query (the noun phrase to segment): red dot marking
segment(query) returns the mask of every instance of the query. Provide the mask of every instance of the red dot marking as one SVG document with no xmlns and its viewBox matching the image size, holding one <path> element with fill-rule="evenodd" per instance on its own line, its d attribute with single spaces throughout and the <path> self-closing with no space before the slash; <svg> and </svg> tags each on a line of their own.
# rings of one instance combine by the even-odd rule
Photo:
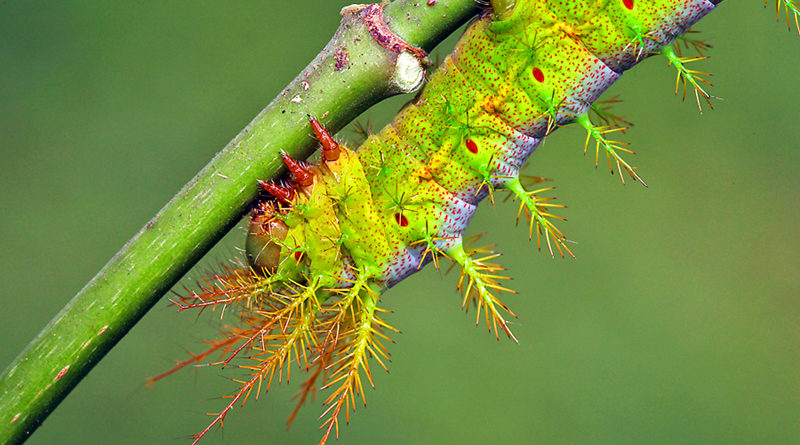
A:
<svg viewBox="0 0 800 445">
<path fill-rule="evenodd" d="M 402 227 L 406 227 L 409 223 L 406 217 L 400 213 L 395 213 L 395 218 L 398 224 Z"/>
<path fill-rule="evenodd" d="M 627 9 L 632 10 L 634 6 L 634 0 L 623 0 L 623 4 Z"/>
<path fill-rule="evenodd" d="M 543 82 L 544 80 L 544 75 L 541 69 L 537 68 L 533 68 L 533 75 L 535 79 L 539 82 Z M 624 0 L 627 1 L 632 1 L 630 0 Z"/>
<path fill-rule="evenodd" d="M 475 142 L 470 139 L 467 139 L 465 143 L 467 148 L 471 153 L 475 154 L 478 152 L 478 148 Z"/>
<path fill-rule="evenodd" d="M 298 251 L 294 253 L 294 258 L 295 256 L 296 261 L 300 261 L 300 260 L 302 256 L 302 252 Z"/>
</svg>

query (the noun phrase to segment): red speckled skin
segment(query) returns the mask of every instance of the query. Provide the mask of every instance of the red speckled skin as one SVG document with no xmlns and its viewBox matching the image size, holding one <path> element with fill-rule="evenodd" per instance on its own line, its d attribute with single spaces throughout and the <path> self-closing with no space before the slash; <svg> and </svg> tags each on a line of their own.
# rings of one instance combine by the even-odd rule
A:
<svg viewBox="0 0 800 445">
<path fill-rule="evenodd" d="M 507 188 L 523 201 L 526 193 L 518 181 L 519 170 L 548 132 L 586 115 L 591 105 L 626 69 L 674 40 L 716 5 L 708 0 L 542 0 L 518 2 L 508 15 L 499 20 L 489 10 L 472 24 L 417 99 L 379 133 L 370 137 L 355 153 L 341 146 L 344 160 L 326 161 L 313 185 L 298 188 L 297 199 L 277 214 L 290 228 L 283 244 L 282 259 L 272 280 L 276 282 L 312 277 L 327 286 L 349 286 L 342 278 L 359 275 L 382 287 L 390 287 L 421 268 L 433 255 L 461 249 L 461 236 L 481 200 L 495 189 Z M 258 251 L 249 253 L 253 264 L 259 267 Z M 531 200 L 526 204 L 532 213 L 538 212 Z M 254 246 L 267 246 L 268 242 L 248 243 Z M 251 236 L 263 236 L 263 231 L 255 231 Z"/>
<path fill-rule="evenodd" d="M 415 103 L 403 110 L 389 126 L 367 140 L 357 152 L 369 180 L 373 203 L 383 218 L 374 236 L 387 236 L 392 247 L 392 260 L 385 264 L 379 281 L 392 286 L 418 269 L 425 244 L 418 241 L 432 238 L 442 252 L 461 242 L 461 234 L 475 211 L 477 203 L 489 193 L 490 188 L 501 188 L 519 175 L 519 170 L 552 125 L 551 118 L 563 126 L 588 111 L 589 107 L 624 71 L 652 52 L 666 45 L 716 6 L 707 0 L 652 1 L 636 0 L 631 11 L 620 0 L 601 2 L 601 8 L 594 9 L 595 2 L 562 0 L 545 2 L 519 2 L 512 15 L 504 20 L 497 20 L 488 12 L 468 28 L 452 55 L 447 57 Z M 398 200 L 403 202 L 403 215 L 409 223 L 405 228 L 398 225 Z M 638 44 L 632 28 L 644 35 L 644 50 Z"/>
</svg>

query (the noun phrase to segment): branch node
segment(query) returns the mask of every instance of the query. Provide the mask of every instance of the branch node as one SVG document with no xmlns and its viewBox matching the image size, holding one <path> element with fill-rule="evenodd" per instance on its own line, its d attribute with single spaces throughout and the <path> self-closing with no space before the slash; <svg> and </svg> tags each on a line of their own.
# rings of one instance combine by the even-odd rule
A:
<svg viewBox="0 0 800 445">
<path fill-rule="evenodd" d="M 411 93 L 418 89 L 422 84 L 426 76 L 426 68 L 429 60 L 427 52 L 421 48 L 411 45 L 390 29 L 386 21 L 383 10 L 387 3 L 360 5 L 352 5 L 342 9 L 342 16 L 352 15 L 355 19 L 363 22 L 374 41 L 384 48 L 396 54 L 395 62 L 395 70 L 390 83 L 398 93 Z"/>
</svg>

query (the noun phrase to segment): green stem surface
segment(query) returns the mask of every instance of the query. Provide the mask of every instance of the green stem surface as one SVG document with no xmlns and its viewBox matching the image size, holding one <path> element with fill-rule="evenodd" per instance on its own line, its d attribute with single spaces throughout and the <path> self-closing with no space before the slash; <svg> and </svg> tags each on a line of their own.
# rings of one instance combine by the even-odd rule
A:
<svg viewBox="0 0 800 445">
<path fill-rule="evenodd" d="M 278 153 L 282 149 L 295 158 L 306 158 L 315 147 L 306 116 L 307 112 L 320 118 L 332 132 L 337 131 L 370 106 L 395 93 L 389 80 L 393 74 L 395 55 L 376 44 L 362 23 L 345 18 L 337 33 L 321 53 L 238 135 L 114 256 L 94 278 L 62 309 L 0 376 L 0 443 L 20 443 L 27 439 L 67 394 L 128 331 L 247 211 L 257 193 L 257 180 L 275 177 L 284 170 Z M 408 43 L 429 50 L 477 12 L 477 3 L 472 0 L 440 0 L 431 8 L 423 1 L 401 0 L 390 4 L 384 9 L 386 20 L 394 32 Z M 345 69 L 337 65 L 337 50 L 346 46 L 350 63 Z"/>
</svg>

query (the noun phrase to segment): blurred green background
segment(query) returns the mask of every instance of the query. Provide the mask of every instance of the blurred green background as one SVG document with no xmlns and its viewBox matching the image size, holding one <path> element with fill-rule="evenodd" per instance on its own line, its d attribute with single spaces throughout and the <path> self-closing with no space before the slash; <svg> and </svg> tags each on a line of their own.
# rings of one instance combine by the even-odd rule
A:
<svg viewBox="0 0 800 445">
<path fill-rule="evenodd" d="M 384 306 L 395 311 L 387 320 L 403 331 L 392 347 L 391 375 L 376 372 L 377 391 L 367 390 L 369 409 L 360 408 L 342 434 L 342 443 L 439 444 L 800 443 L 800 202 L 798 105 L 800 101 L 800 40 L 757 2 L 727 2 L 697 26 L 714 45 L 711 58 L 697 67 L 714 73 L 715 110 L 699 115 L 692 101 L 673 97 L 674 73 L 662 60 L 652 58 L 622 78 L 610 93 L 626 100 L 615 109 L 637 125 L 624 136 L 638 153 L 633 160 L 651 187 L 620 183 L 582 154 L 583 132 L 570 127 L 556 131 L 536 153 L 528 172 L 553 178 L 568 221 L 560 226 L 576 244 L 577 260 L 552 259 L 527 240 L 526 228 L 514 228 L 515 205 L 484 206 L 470 226 L 471 233 L 489 232 L 485 239 L 497 242 L 518 294 L 502 298 L 520 317 L 513 325 L 521 345 L 496 340 L 461 311 L 455 273 L 444 277 L 430 267 L 385 294 Z M 336 28 L 342 2 L 305 0 L 288 3 L 246 1 L 4 2 L 0 5 L 0 205 L 2 209 L 0 264 L 0 364 L 3 368 L 144 223 L 307 64 Z M 211 420 L 203 415 L 223 406 L 218 396 L 233 391 L 237 368 L 187 370 L 147 389 L 143 382 L 213 337 L 221 322 L 210 314 L 177 313 L 165 303 L 157 305 L 50 416 L 28 443 L 184 443 Z M 213 431 L 204 443 L 317 443 L 321 399 L 308 405 L 288 433 L 284 426 L 297 380 L 230 414 L 223 432 Z M 238 254 L 245 233 L 237 229 L 190 274 L 193 278 Z M 374 126 L 384 124 L 407 98 L 398 98 L 367 113 Z"/>
</svg>

